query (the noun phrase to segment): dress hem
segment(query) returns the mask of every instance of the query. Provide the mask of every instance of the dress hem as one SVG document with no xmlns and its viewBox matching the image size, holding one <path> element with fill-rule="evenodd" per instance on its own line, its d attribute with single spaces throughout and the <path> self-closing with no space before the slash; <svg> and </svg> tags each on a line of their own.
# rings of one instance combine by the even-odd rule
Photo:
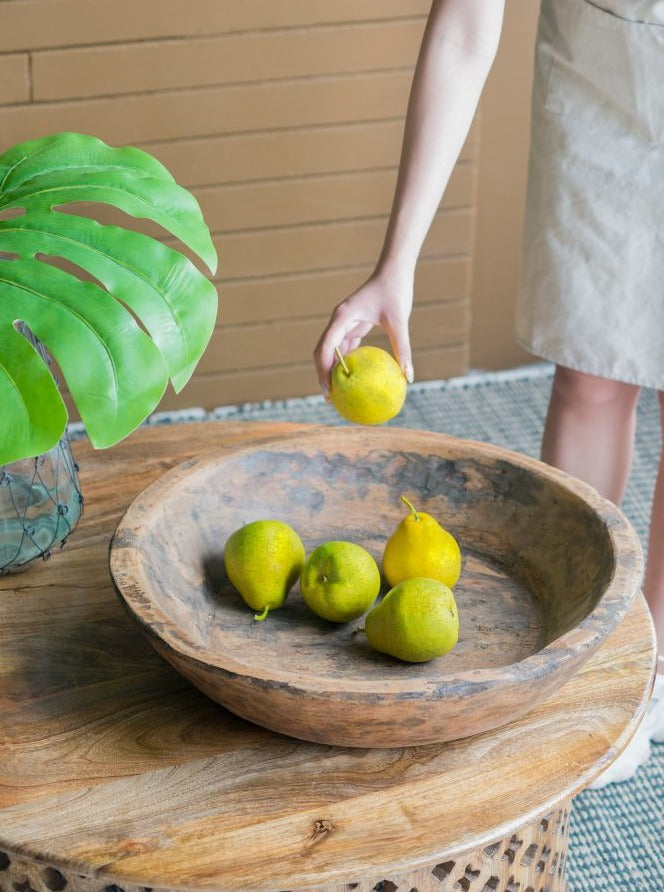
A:
<svg viewBox="0 0 664 892">
<path fill-rule="evenodd" d="M 648 380 L 637 380 L 633 377 L 624 374 L 610 373 L 598 370 L 585 363 L 581 366 L 578 362 L 563 360 L 546 351 L 536 347 L 520 336 L 514 331 L 514 337 L 517 343 L 530 353 L 544 360 L 573 370 L 605 379 L 616 381 L 643 388 L 664 392 L 664 380 L 658 383 Z"/>
</svg>

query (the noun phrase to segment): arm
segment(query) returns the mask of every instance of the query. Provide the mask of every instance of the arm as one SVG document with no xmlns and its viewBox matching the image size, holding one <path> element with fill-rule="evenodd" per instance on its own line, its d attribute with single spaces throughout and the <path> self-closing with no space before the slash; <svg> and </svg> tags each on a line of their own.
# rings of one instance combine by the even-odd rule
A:
<svg viewBox="0 0 664 892">
<path fill-rule="evenodd" d="M 502 23 L 504 0 L 434 0 L 428 18 L 414 75 L 408 106 L 398 178 L 384 243 L 376 268 L 367 282 L 357 291 L 336 307 L 314 351 L 314 356 L 321 387 L 327 394 L 336 346 L 344 353 L 355 348 L 375 324 L 384 328 L 390 338 L 394 353 L 409 380 L 413 378 L 408 322 L 412 306 L 415 266 L 422 246 L 468 132 L 478 102 L 497 49 Z"/>
</svg>

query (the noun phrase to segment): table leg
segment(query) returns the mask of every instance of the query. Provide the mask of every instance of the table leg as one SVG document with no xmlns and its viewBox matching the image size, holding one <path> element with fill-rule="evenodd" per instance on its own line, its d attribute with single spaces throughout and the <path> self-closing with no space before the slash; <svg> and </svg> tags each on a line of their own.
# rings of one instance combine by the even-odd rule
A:
<svg viewBox="0 0 664 892">
<path fill-rule="evenodd" d="M 412 872 L 360 880 L 356 882 L 312 887 L 307 892 L 453 892 L 567 892 L 565 873 L 571 801 L 567 801 L 553 813 L 526 825 L 510 836 L 454 859 L 445 859 Z M 35 861 L 30 861 L 7 852 L 0 852 L 0 892 L 146 892 L 145 887 L 128 884 L 121 885 Z M 153 888 L 150 892 L 165 892 Z"/>
</svg>

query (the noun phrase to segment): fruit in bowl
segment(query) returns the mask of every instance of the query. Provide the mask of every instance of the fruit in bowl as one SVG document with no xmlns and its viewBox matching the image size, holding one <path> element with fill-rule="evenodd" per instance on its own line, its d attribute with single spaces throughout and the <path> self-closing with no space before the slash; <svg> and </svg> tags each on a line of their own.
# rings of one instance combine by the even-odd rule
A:
<svg viewBox="0 0 664 892">
<path fill-rule="evenodd" d="M 363 614 L 373 605 L 380 591 L 380 571 L 372 555 L 357 543 L 346 541 L 329 541 L 317 546 L 308 557 L 301 573 L 300 588 L 303 599 L 309 608 L 320 617 L 333 622 L 344 623 L 357 618 Z"/>
<path fill-rule="evenodd" d="M 111 545 L 110 571 L 121 601 L 162 656 L 205 693 L 245 719 L 297 738 L 340 746 L 389 747 L 422 745 L 478 734 L 519 718 L 570 679 L 619 625 L 639 591 L 643 566 L 639 538 L 617 507 L 583 483 L 532 458 L 494 446 L 423 431 L 329 426 L 314 426 L 196 456 L 164 475 L 136 498 L 118 526 Z M 400 664 L 371 651 L 368 639 L 356 630 L 367 618 L 326 627 L 307 617 L 308 609 L 295 590 L 266 623 L 247 621 L 219 565 L 219 548 L 241 524 L 259 517 L 282 518 L 305 538 L 307 546 L 350 538 L 376 556 L 400 519 L 396 508 L 402 493 L 445 523 L 463 545 L 463 573 L 453 590 L 461 621 L 458 643 L 442 659 Z"/>
<path fill-rule="evenodd" d="M 425 577 L 438 580 L 451 588 L 457 583 L 461 570 L 461 552 L 456 539 L 430 514 L 416 509 L 408 499 L 401 495 L 401 499 L 410 511 L 399 524 L 386 543 L 383 555 L 383 572 L 390 587 L 412 577 Z"/>
<path fill-rule="evenodd" d="M 453 593 L 448 586 L 436 580 L 416 577 L 402 581 L 389 591 L 377 606 L 368 613 L 364 624 L 368 642 L 373 649 L 408 662 L 427 662 L 447 654 L 457 644 L 459 633 L 459 616 Z"/>
<path fill-rule="evenodd" d="M 282 607 L 291 589 L 297 580 L 304 562 L 305 550 L 299 535 L 285 522 L 277 520 L 257 520 L 240 527 L 227 540 L 224 551 L 224 564 L 228 578 L 250 608 L 257 612 L 255 620 L 265 619 L 269 611 Z"/>
</svg>

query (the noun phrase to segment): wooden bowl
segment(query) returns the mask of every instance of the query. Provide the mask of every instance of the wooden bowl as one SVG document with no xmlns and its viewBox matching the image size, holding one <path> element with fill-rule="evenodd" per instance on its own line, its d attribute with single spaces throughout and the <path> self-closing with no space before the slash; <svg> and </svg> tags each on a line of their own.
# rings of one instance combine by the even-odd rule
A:
<svg viewBox="0 0 664 892">
<path fill-rule="evenodd" d="M 115 532 L 110 549 L 110 571 L 119 597 L 159 653 L 192 683 L 235 714 L 276 731 L 310 741 L 355 747 L 385 747 L 424 744 L 460 738 L 500 726 L 526 713 L 575 673 L 622 619 L 640 587 L 642 556 L 638 537 L 619 510 L 586 485 L 535 460 L 492 446 L 416 430 L 310 427 L 303 432 L 187 461 L 152 484 L 133 502 Z M 296 585 L 284 606 L 259 623 L 224 576 L 223 552 L 226 539 L 239 525 L 261 518 L 284 519 L 299 533 L 308 551 L 329 539 L 349 539 L 366 547 L 380 564 L 384 543 L 405 514 L 401 494 L 435 517 L 458 538 L 462 552 L 462 573 L 455 590 L 460 618 L 460 642 L 447 656 L 425 664 L 408 664 L 372 651 L 359 628 L 364 620 L 338 626 L 315 617 L 305 606 Z"/>
</svg>

